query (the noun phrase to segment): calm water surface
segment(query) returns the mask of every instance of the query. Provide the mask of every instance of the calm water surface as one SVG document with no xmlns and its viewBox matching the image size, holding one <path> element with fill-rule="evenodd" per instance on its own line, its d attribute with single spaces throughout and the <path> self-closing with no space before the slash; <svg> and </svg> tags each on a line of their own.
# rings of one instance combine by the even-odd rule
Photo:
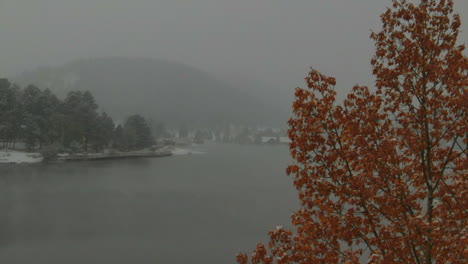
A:
<svg viewBox="0 0 468 264">
<path fill-rule="evenodd" d="M 298 203 L 291 179 L 283 173 L 290 160 L 287 146 L 202 145 L 198 148 L 206 153 L 153 159 L 98 162 L 24 165 L 0 165 L 0 263 L 169 263 L 190 263 L 211 264 L 234 263 L 235 255 L 239 250 L 253 249 L 258 241 L 266 241 L 268 231 L 279 225 L 287 225 L 289 218 Z"/>
</svg>

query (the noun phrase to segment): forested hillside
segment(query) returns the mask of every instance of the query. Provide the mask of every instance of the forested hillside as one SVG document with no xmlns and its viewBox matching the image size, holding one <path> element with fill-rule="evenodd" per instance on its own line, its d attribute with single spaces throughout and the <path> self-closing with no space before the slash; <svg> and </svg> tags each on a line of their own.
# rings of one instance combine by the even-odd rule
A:
<svg viewBox="0 0 468 264">
<path fill-rule="evenodd" d="M 231 85 L 195 68 L 183 64 L 153 59 L 137 59 L 110 57 L 75 61 L 61 67 L 49 68 L 39 68 L 20 75 L 15 79 L 22 85 L 33 83 L 49 88 L 60 96 L 64 96 L 69 90 L 90 90 L 95 96 L 96 100 L 106 112 L 118 119 L 123 118 L 128 112 L 137 112 L 156 121 L 176 126 L 187 124 L 191 126 L 214 126 L 225 123 L 254 124 L 261 124 L 278 126 L 287 123 L 282 110 L 259 96 L 255 97 L 250 92 Z"/>
</svg>

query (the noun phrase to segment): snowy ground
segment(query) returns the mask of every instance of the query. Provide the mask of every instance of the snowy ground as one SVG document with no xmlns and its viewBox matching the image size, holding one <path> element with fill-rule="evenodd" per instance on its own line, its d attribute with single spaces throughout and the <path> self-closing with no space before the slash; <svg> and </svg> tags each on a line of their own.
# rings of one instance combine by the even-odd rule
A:
<svg viewBox="0 0 468 264">
<path fill-rule="evenodd" d="M 42 160 L 42 156 L 38 153 L 29 153 L 12 150 L 0 150 L 0 163 L 32 163 L 41 162 Z"/>
<path fill-rule="evenodd" d="M 30 153 L 13 150 L 0 150 L 0 163 L 34 163 L 42 161 L 42 156 L 38 153 Z M 170 149 L 173 155 L 183 155 L 200 154 L 204 154 L 204 152 L 187 148 L 174 147 Z M 97 153 L 93 155 L 104 155 L 104 153 Z M 66 156 L 69 154 L 59 154 L 59 156 Z"/>
<path fill-rule="evenodd" d="M 191 150 L 193 149 L 180 148 L 176 147 L 170 151 L 173 153 L 171 154 L 176 155 L 184 155 L 199 154 L 203 154 L 205 153 L 201 151 Z"/>
</svg>

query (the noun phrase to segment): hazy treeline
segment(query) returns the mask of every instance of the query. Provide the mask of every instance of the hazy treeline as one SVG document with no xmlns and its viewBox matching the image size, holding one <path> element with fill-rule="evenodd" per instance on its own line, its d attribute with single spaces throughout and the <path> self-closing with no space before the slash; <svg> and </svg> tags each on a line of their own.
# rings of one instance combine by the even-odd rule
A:
<svg viewBox="0 0 468 264">
<path fill-rule="evenodd" d="M 226 123 L 236 124 L 246 126 L 283 126 L 290 115 L 290 103 L 288 99 L 289 91 L 283 94 L 284 88 L 279 94 L 268 84 L 261 82 L 251 82 L 239 76 L 231 79 L 237 80 L 232 82 L 230 78 L 210 74 L 188 65 L 170 61 L 146 58 L 110 57 L 101 57 L 78 60 L 54 67 L 41 67 L 24 72 L 16 76 L 14 81 L 23 86 L 33 83 L 40 87 L 47 87 L 61 97 L 74 90 L 88 90 L 92 93 L 102 109 L 106 110 L 109 115 L 120 120 L 135 112 L 159 122 L 163 121 L 167 127 L 177 128 L 184 124 L 192 128 L 196 127 L 213 129 Z"/>
<path fill-rule="evenodd" d="M 150 146 L 155 143 L 150 128 L 143 116 L 137 115 L 130 116 L 123 125 L 116 126 L 112 118 L 104 112 L 100 112 L 93 96 L 89 91 L 70 91 L 62 101 L 55 94 L 48 89 L 42 90 L 32 84 L 24 88 L 11 83 L 6 79 L 0 79 L 0 148 L 15 148 L 18 142 L 23 142 L 28 149 L 41 149 L 46 146 L 53 146 L 62 152 L 97 152 L 111 147 L 123 151 L 140 149 Z"/>
</svg>

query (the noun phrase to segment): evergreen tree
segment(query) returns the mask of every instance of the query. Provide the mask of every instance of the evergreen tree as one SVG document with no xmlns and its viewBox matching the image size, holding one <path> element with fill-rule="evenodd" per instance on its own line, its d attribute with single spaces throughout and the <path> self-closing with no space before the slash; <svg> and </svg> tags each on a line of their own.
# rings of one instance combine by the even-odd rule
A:
<svg viewBox="0 0 468 264">
<path fill-rule="evenodd" d="M 113 121 L 111 117 L 109 116 L 104 112 L 97 117 L 95 129 L 94 134 L 90 137 L 94 150 L 96 151 L 100 151 L 104 149 L 105 147 L 109 146 L 112 140 L 115 126 Z"/>
<path fill-rule="evenodd" d="M 154 139 L 150 128 L 146 120 L 142 116 L 138 115 L 131 115 L 126 121 L 124 127 L 124 133 L 127 140 L 127 145 L 129 149 L 142 149 L 150 146 L 154 144 Z"/>
<path fill-rule="evenodd" d="M 41 90 L 37 87 L 33 85 L 29 85 L 22 91 L 21 96 L 21 100 L 23 115 L 21 122 L 22 133 L 21 134 L 26 145 L 29 150 L 33 150 L 36 146 L 41 144 L 42 134 L 43 134 L 41 130 L 44 126 L 44 117 L 42 113 L 43 111 L 42 107 L 39 103 L 39 98 L 41 94 Z"/>
<path fill-rule="evenodd" d="M 20 125 L 19 120 L 21 117 L 21 109 L 19 101 L 19 89 L 16 85 L 12 85 L 7 79 L 0 79 L 0 139 L 2 143 L 1 147 L 5 148 L 9 148 L 13 147 L 18 135 L 20 134 Z"/>
<path fill-rule="evenodd" d="M 59 115 L 59 111 L 60 101 L 49 89 L 45 89 L 41 94 L 39 100 L 39 104 L 42 110 L 41 114 L 43 118 L 43 121 L 41 129 L 41 144 L 51 145 L 59 141 L 61 133 L 59 129 L 55 129 L 56 116 Z"/>
<path fill-rule="evenodd" d="M 64 100 L 63 109 L 63 113 L 65 116 L 64 140 L 63 144 L 66 146 L 70 146 L 74 142 L 78 143 L 85 152 L 87 152 L 90 139 L 96 132 L 97 128 L 97 120 L 98 114 L 96 110 L 98 107 L 93 97 L 89 91 L 84 92 L 76 91 L 71 91 Z"/>
<path fill-rule="evenodd" d="M 126 150 L 126 147 L 125 138 L 123 126 L 119 125 L 114 129 L 113 136 L 113 147 L 121 151 Z"/>
</svg>

